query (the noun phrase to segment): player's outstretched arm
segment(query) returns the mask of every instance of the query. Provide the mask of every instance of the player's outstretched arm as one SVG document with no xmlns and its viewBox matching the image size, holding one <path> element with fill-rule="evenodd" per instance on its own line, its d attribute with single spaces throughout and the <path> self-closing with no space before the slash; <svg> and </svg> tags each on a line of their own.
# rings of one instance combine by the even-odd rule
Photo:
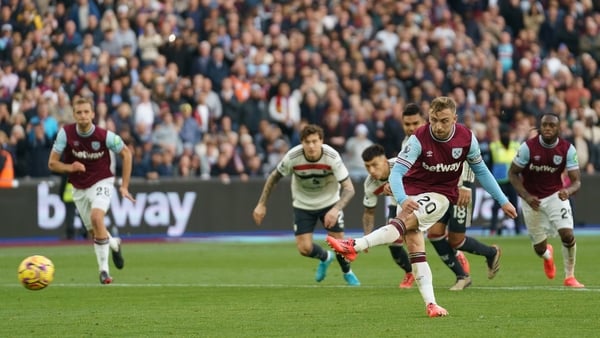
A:
<svg viewBox="0 0 600 338">
<path fill-rule="evenodd" d="M 122 181 L 119 189 L 121 196 L 135 203 L 135 200 L 128 190 L 129 185 L 132 171 L 132 154 L 130 149 L 126 146 L 124 146 L 119 154 L 122 159 L 122 170 L 121 177 Z"/>
<path fill-rule="evenodd" d="M 266 214 L 266 205 L 267 201 L 270 196 L 273 189 L 279 181 L 283 176 L 279 171 L 275 169 L 271 173 L 268 177 L 266 181 L 261 194 L 258 202 L 253 212 L 253 218 L 256 224 L 259 225 L 261 224 Z"/>
<path fill-rule="evenodd" d="M 497 182 L 483 161 L 481 161 L 474 163 L 469 163 L 470 166 L 481 185 L 500 205 L 505 205 L 508 201 L 508 199 L 501 189 Z"/>
<path fill-rule="evenodd" d="M 515 219 L 517 216 L 518 215 L 515 207 L 509 202 L 506 203 L 501 206 L 503 207 L 501 207 L 504 213 L 504 214 L 513 219 Z"/>
</svg>

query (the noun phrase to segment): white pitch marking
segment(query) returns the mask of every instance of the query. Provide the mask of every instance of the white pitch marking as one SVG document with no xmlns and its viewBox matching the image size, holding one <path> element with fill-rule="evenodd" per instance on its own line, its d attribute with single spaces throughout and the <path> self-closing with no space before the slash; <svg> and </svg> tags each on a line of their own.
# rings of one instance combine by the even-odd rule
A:
<svg viewBox="0 0 600 338">
<path fill-rule="evenodd" d="M 225 284 L 191 283 L 120 283 L 116 282 L 109 285 L 101 285 L 97 283 L 54 283 L 49 286 L 53 288 L 57 287 L 74 288 L 103 287 L 119 287 L 128 288 L 133 287 L 137 288 L 182 287 L 211 288 L 350 288 L 354 289 L 356 287 L 350 287 L 346 285 L 314 285 L 266 284 Z M 491 290 L 516 291 L 538 290 L 543 291 L 559 291 L 600 292 L 600 287 L 596 286 L 588 287 L 579 289 L 560 286 L 536 286 L 484 287 L 472 286 L 468 289 Z M 359 288 L 380 289 L 389 289 L 393 286 L 374 285 L 372 286 L 363 286 Z M 0 287 L 22 287 L 19 283 L 5 284 L 0 284 Z M 445 289 L 445 287 L 438 287 L 435 289 Z"/>
</svg>

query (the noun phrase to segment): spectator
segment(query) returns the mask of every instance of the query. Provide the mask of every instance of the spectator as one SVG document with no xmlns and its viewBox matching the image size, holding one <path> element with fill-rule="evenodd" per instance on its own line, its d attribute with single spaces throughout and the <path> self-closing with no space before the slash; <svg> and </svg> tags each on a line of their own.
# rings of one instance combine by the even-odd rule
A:
<svg viewBox="0 0 600 338">
<path fill-rule="evenodd" d="M 600 31 L 598 28 L 599 23 L 595 21 L 592 17 L 585 17 L 585 29 L 583 35 L 579 37 L 579 48 L 582 53 L 589 53 L 597 62 L 600 61 Z"/>
<path fill-rule="evenodd" d="M 251 87 L 251 83 L 247 76 L 247 71 L 244 62 L 243 58 L 238 57 L 233 63 L 231 70 L 231 75 L 230 77 L 237 101 L 244 103 L 250 96 Z"/>
<path fill-rule="evenodd" d="M 132 155 L 132 177 L 136 177 L 145 178 L 150 169 L 150 156 L 146 152 L 143 146 L 139 144 L 133 145 L 135 144 L 127 144 L 132 150 L 133 157 Z"/>
<path fill-rule="evenodd" d="M 167 62 L 176 64 L 179 70 L 180 70 L 179 75 L 185 78 L 191 76 L 191 72 L 193 59 L 192 51 L 196 48 L 195 45 L 197 42 L 192 40 L 194 38 L 189 34 L 185 36 L 181 35 L 170 36 L 167 42 L 163 40 L 163 44 L 159 48 L 159 53 L 167 58 Z M 185 39 L 191 40 L 189 43 Z"/>
<path fill-rule="evenodd" d="M 237 177 L 243 180 L 247 179 L 243 162 L 240 156 L 233 145 L 227 141 L 221 144 L 220 152 L 216 161 L 211 167 L 210 175 L 217 178 L 225 184 L 230 183 L 232 177 Z"/>
<path fill-rule="evenodd" d="M 54 117 L 50 115 L 50 104 L 43 98 L 41 98 L 37 105 L 36 109 L 37 115 L 30 120 L 30 123 L 35 126 L 38 123 L 42 125 L 42 128 L 46 135 L 49 140 L 53 140 L 58 132 L 58 121 Z"/>
<path fill-rule="evenodd" d="M 15 177 L 13 161 L 12 154 L 8 151 L 4 149 L 8 141 L 8 137 L 4 131 L 0 130 L 0 188 L 9 188 L 13 187 L 13 181 Z"/>
<path fill-rule="evenodd" d="M 65 23 L 64 34 L 64 45 L 66 51 L 74 51 L 82 44 L 83 40 L 81 33 L 77 29 L 75 21 L 70 20 Z"/>
<path fill-rule="evenodd" d="M 525 28 L 533 33 L 535 37 L 539 36 L 540 29 L 545 20 L 545 17 L 542 6 L 539 2 L 535 1 L 530 5 L 529 9 L 525 10 L 523 14 L 523 23 Z"/>
<path fill-rule="evenodd" d="M 48 102 L 50 114 L 63 123 L 70 115 L 68 102 L 76 95 L 93 96 L 96 101 L 108 104 L 107 123 L 115 123 L 115 130 L 137 142 L 149 143 L 158 118 L 160 103 L 165 100 L 180 127 L 179 106 L 189 104 L 199 129 L 197 137 L 214 137 L 223 127 L 223 116 L 230 117 L 234 132 L 247 127 L 262 160 L 266 159 L 275 142 L 261 134 L 260 123 L 278 122 L 290 147 L 296 143 L 300 123 L 313 122 L 322 123 L 326 107 L 340 111 L 339 120 L 347 129 L 340 139 L 339 149 L 343 151 L 356 125 L 365 123 L 373 140 L 386 143 L 385 148 L 393 157 L 396 151 L 399 114 L 404 101 L 413 100 L 427 109 L 427 101 L 439 95 L 450 95 L 458 102 L 461 121 L 479 125 L 498 119 L 513 126 L 520 140 L 524 138 L 539 112 L 551 111 L 585 122 L 584 111 L 600 98 L 600 79 L 596 49 L 598 23 L 588 1 L 567 8 L 558 2 L 515 1 L 454 3 L 438 2 L 363 3 L 349 8 L 345 2 L 335 6 L 295 7 L 290 3 L 248 5 L 248 10 L 241 10 L 228 2 L 215 10 L 206 2 L 195 0 L 159 6 L 159 2 L 103 2 L 79 0 L 55 3 L 55 12 L 40 16 L 47 4 L 42 2 L 37 9 L 26 2 L 0 6 L 0 61 L 3 61 L 0 92 L 7 102 L 10 115 L 24 113 L 28 120 L 37 115 L 39 101 Z M 285 99 L 296 100 L 299 117 L 292 122 L 269 117 L 269 104 L 277 101 L 279 85 L 283 82 L 289 87 Z M 118 109 L 125 102 L 136 110 L 145 105 L 143 89 L 151 92 L 144 129 L 119 126 Z M 203 169 L 216 161 L 218 154 L 211 154 L 206 162 L 198 152 Z M 186 149 L 199 149 L 197 139 Z M 569 125 L 564 124 L 563 133 L 571 133 Z M 151 149 L 146 147 L 144 157 L 149 157 Z"/>
<path fill-rule="evenodd" d="M 100 18 L 100 11 L 94 0 L 77 0 L 71 7 L 69 11 L 69 17 L 76 25 L 78 31 L 82 32 L 89 28 L 89 16 L 91 15 Z"/>
<path fill-rule="evenodd" d="M 13 127 L 11 122 L 10 113 L 8 109 L 8 106 L 6 102 L 0 102 L 0 131 L 3 131 L 6 135 L 10 135 L 12 128 Z"/>
<path fill-rule="evenodd" d="M 195 57 L 192 63 L 191 74 L 193 76 L 198 75 L 196 74 L 207 75 L 208 74 L 208 70 L 210 66 L 211 56 L 211 47 L 209 41 L 201 41 L 198 47 L 198 53 Z"/>
<path fill-rule="evenodd" d="M 97 42 L 94 40 L 94 36 L 92 33 L 88 32 L 83 34 L 83 40 L 81 45 L 77 46 L 76 51 L 79 55 L 80 54 L 86 49 L 90 50 L 92 59 L 96 62 L 97 62 L 100 55 L 102 51 L 101 50 L 98 46 L 99 45 L 101 40 Z"/>
<path fill-rule="evenodd" d="M 181 105 L 180 109 L 180 113 L 177 117 L 177 123 L 179 131 L 179 136 L 181 139 L 184 147 L 192 147 L 198 143 L 202 139 L 202 134 L 199 128 L 198 124 L 196 120 L 192 115 L 192 106 L 186 103 Z"/>
<path fill-rule="evenodd" d="M 595 155 L 596 157 L 595 150 L 593 144 L 590 140 L 585 138 L 584 134 L 585 128 L 585 123 L 578 120 L 573 122 L 572 128 L 573 134 L 571 137 L 568 137 L 565 139 L 575 146 L 577 153 L 578 162 L 581 172 L 589 174 L 593 174 L 595 172 L 594 163 L 596 162 Z"/>
<path fill-rule="evenodd" d="M 172 158 L 168 154 L 168 152 L 159 147 L 153 147 L 151 153 L 150 157 L 150 161 L 145 174 L 146 179 L 151 180 L 158 180 L 162 177 L 169 177 L 173 176 L 172 165 L 168 160 Z"/>
<path fill-rule="evenodd" d="M 323 113 L 324 108 L 322 103 L 321 103 L 317 94 L 314 90 L 310 89 L 305 93 L 300 106 L 301 120 L 309 124 L 318 124 L 322 121 L 324 112 Z"/>
<path fill-rule="evenodd" d="M 152 130 L 155 122 L 155 118 L 158 114 L 159 108 L 156 102 L 152 101 L 150 96 L 151 91 L 143 86 L 140 90 L 140 102 L 133 108 L 134 112 L 135 131 L 142 141 L 148 141 L 152 136 Z"/>
<path fill-rule="evenodd" d="M 219 98 L 222 105 L 222 119 L 226 117 L 230 119 L 233 131 L 238 131 L 241 123 L 241 114 L 240 110 L 241 104 L 238 100 L 234 90 L 233 83 L 231 77 L 223 79 Z"/>
<path fill-rule="evenodd" d="M 12 128 L 9 139 L 6 149 L 11 153 L 13 161 L 14 169 L 14 174 L 16 178 L 21 178 L 27 176 L 29 171 L 28 166 L 28 152 L 29 148 L 26 135 L 23 126 L 19 124 L 15 124 Z"/>
<path fill-rule="evenodd" d="M 103 38 L 101 42 L 100 41 L 100 46 L 101 50 L 108 52 L 111 57 L 117 57 L 121 55 L 121 50 L 122 46 L 121 46 L 120 42 L 116 36 L 116 31 L 112 27 L 108 26 L 103 31 Z"/>
<path fill-rule="evenodd" d="M 12 37 L 13 29 L 13 25 L 3 20 L 5 23 L 1 24 L 0 47 L 0 60 L 8 60 L 10 57 L 10 53 L 12 49 L 13 41 Z M 2 13 L 4 13 L 7 6 L 3 6 Z"/>
<path fill-rule="evenodd" d="M 193 153 L 191 151 L 184 151 L 183 155 L 179 159 L 176 169 L 175 174 L 176 177 L 187 178 L 191 178 L 199 176 L 199 172 L 196 171 L 192 164 L 192 157 Z"/>
<path fill-rule="evenodd" d="M 52 139 L 50 138 L 45 130 L 43 122 L 35 116 L 31 121 L 29 128 L 28 146 L 27 150 L 28 160 L 28 175 L 35 178 L 49 177 L 51 173 L 47 165 L 47 158 L 49 157 L 52 147 Z"/>
<path fill-rule="evenodd" d="M 172 114 L 166 109 L 161 115 L 161 122 L 157 124 L 152 133 L 152 143 L 154 147 L 157 147 L 174 156 L 180 156 L 183 151 L 183 145 L 179 136 L 179 131 L 174 123 Z"/>
<path fill-rule="evenodd" d="M 116 33 L 117 40 L 122 50 L 126 48 L 130 49 L 126 53 L 127 56 L 132 56 L 137 54 L 138 50 L 138 38 L 134 32 L 131 28 L 129 19 L 125 17 L 118 18 L 118 27 Z"/>
<path fill-rule="evenodd" d="M 221 90 L 221 84 L 224 78 L 228 77 L 230 73 L 229 67 L 225 61 L 223 48 L 219 47 L 215 47 L 212 51 L 212 55 L 210 59 L 209 64 L 206 75 L 212 82 L 215 91 L 218 92 Z"/>
<path fill-rule="evenodd" d="M 300 120 L 300 106 L 298 101 L 294 95 L 292 95 L 290 85 L 284 82 L 280 82 L 277 87 L 277 92 L 269 101 L 269 105 L 268 110 L 270 119 L 275 122 L 288 137 L 292 138 L 296 128 Z"/>
<path fill-rule="evenodd" d="M 150 64 L 154 62 L 160 54 L 159 53 L 159 47 L 163 44 L 163 40 L 161 36 L 157 33 L 153 21 L 148 21 L 145 25 L 142 34 L 138 36 L 137 43 L 139 44 L 140 52 L 140 57 L 142 64 Z"/>
<path fill-rule="evenodd" d="M 344 162 L 350 174 L 350 176 L 356 179 L 360 179 L 366 177 L 368 174 L 364 167 L 364 163 L 362 159 L 362 151 L 374 143 L 368 138 L 368 128 L 363 124 L 356 125 L 354 136 L 351 136 L 346 143 L 345 150 Z"/>
<path fill-rule="evenodd" d="M 567 48 L 569 52 L 576 55 L 579 54 L 579 36 L 580 34 L 577 30 L 576 24 L 574 15 L 564 15 L 562 24 L 557 30 L 555 38 L 558 44 L 554 46 L 560 49 L 562 45 Z"/>
<path fill-rule="evenodd" d="M 93 45 L 98 46 L 102 40 L 103 36 L 101 27 L 100 26 L 100 17 L 91 14 L 88 18 L 88 26 L 82 33 L 84 37 L 84 42 L 86 36 L 90 36 L 92 41 Z"/>
<path fill-rule="evenodd" d="M 241 105 L 240 112 L 240 123 L 248 128 L 252 135 L 257 135 L 259 132 L 259 126 L 261 122 L 268 120 L 269 114 L 267 104 L 265 101 L 262 87 L 259 84 L 255 83 L 251 85 L 250 97 Z"/>
<path fill-rule="evenodd" d="M 217 89 L 213 89 L 213 82 L 209 77 L 204 77 L 201 81 L 200 87 L 203 98 L 202 100 L 205 106 L 206 106 L 207 118 L 206 120 L 211 131 L 216 131 L 212 128 L 218 123 L 216 122 L 222 117 L 223 113 L 223 107 L 222 102 L 219 96 Z"/>
</svg>

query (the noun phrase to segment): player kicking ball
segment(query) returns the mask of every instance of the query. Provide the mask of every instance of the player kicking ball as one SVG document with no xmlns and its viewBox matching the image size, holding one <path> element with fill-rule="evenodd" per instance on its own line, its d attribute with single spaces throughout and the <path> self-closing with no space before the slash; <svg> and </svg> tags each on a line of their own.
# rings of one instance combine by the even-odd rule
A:
<svg viewBox="0 0 600 338">
<path fill-rule="evenodd" d="M 483 161 L 477 139 L 469 129 L 457 123 L 456 104 L 450 97 L 438 97 L 431 102 L 429 114 L 429 123 L 416 130 L 398 155 L 389 180 L 393 195 L 401 209 L 396 218 L 386 225 L 361 238 L 340 240 L 332 237 L 326 237 L 330 246 L 349 261 L 355 260 L 358 252 L 379 245 L 392 243 L 401 237 L 405 239 L 418 288 L 426 307 L 426 312 L 429 317 L 440 317 L 448 315 L 448 311 L 437 304 L 434 292 L 432 273 L 426 257 L 423 233 L 438 223 L 453 205 L 461 206 L 458 197 L 458 182 L 462 173 L 463 164 L 466 161 L 485 190 L 489 192 L 500 204 L 505 214 L 512 218 L 518 216 L 515 207 L 509 202 Z"/>
</svg>

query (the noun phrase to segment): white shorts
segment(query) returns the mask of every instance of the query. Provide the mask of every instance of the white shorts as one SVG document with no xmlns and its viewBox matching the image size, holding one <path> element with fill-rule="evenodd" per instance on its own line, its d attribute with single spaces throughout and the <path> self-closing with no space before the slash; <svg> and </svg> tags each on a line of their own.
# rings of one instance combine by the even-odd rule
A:
<svg viewBox="0 0 600 338">
<path fill-rule="evenodd" d="M 521 199 L 521 202 L 524 219 L 529 235 L 533 244 L 537 244 L 545 240 L 549 236 L 556 236 L 558 229 L 573 229 L 573 224 L 572 209 L 569 200 L 562 201 L 558 196 L 558 192 L 553 194 L 540 200 L 540 204 L 539 211 L 534 211 L 527 202 Z"/>
<path fill-rule="evenodd" d="M 92 230 L 91 215 L 92 209 L 101 209 L 106 213 L 109 208 L 112 194 L 113 194 L 115 180 L 113 176 L 99 181 L 92 186 L 86 189 L 81 189 L 73 188 L 73 200 L 81 218 L 87 230 Z"/>
<path fill-rule="evenodd" d="M 418 226 L 420 231 L 427 231 L 432 226 L 443 218 L 450 206 L 448 198 L 441 194 L 431 192 L 433 193 L 424 193 L 414 196 L 408 196 L 412 199 L 420 204 L 419 209 L 414 212 L 418 221 Z M 402 210 L 399 205 L 397 211 L 398 216 Z"/>
</svg>

